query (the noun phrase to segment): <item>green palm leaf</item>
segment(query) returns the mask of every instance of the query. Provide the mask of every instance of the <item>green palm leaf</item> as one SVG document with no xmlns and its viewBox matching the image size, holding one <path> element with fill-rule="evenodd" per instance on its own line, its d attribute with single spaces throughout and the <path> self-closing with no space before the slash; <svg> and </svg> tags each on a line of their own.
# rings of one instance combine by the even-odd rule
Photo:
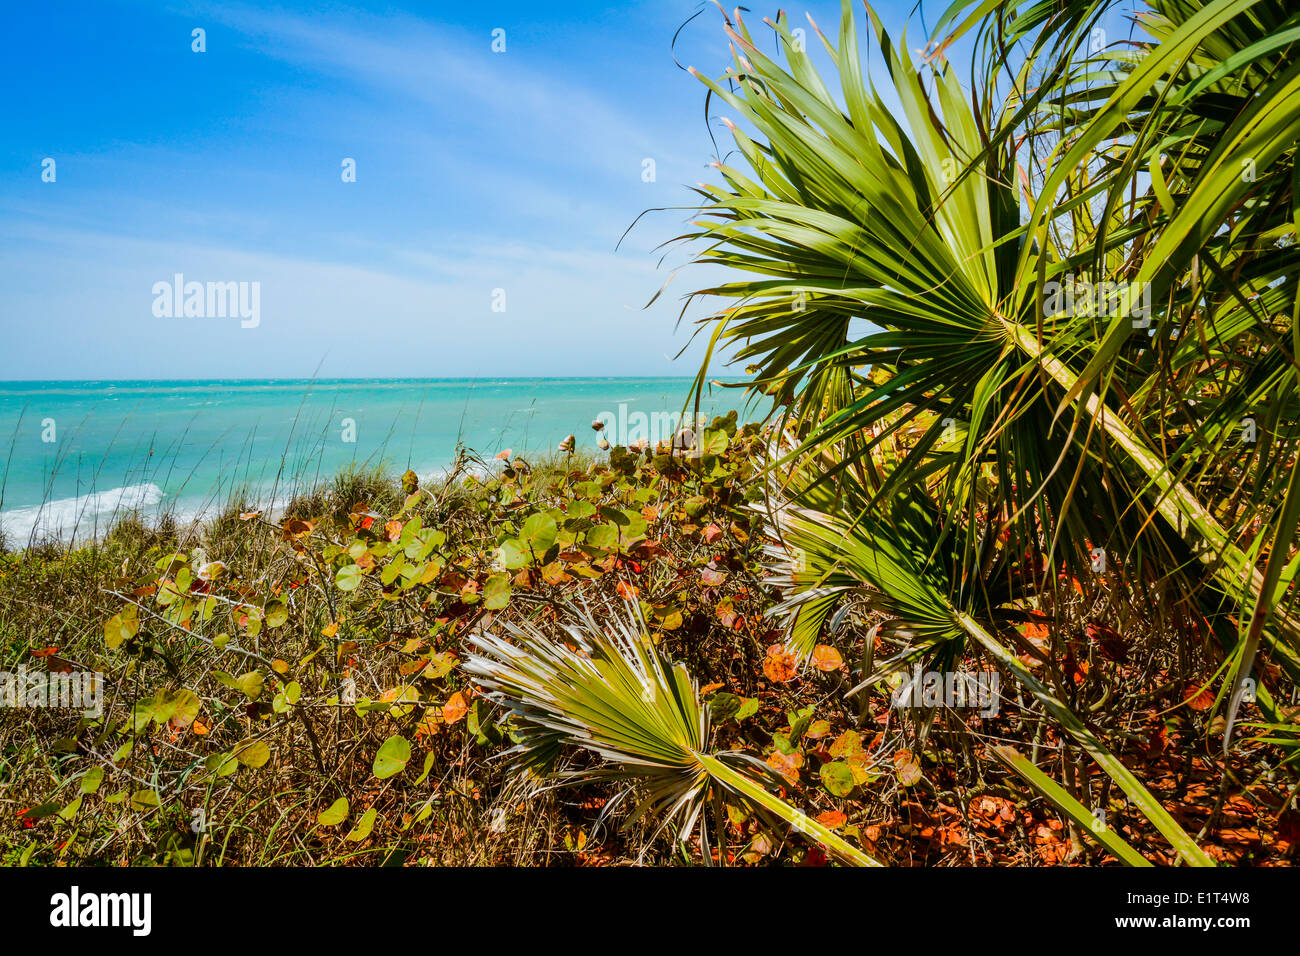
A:
<svg viewBox="0 0 1300 956">
<path fill-rule="evenodd" d="M 479 634 L 469 638 L 476 649 L 464 666 L 489 697 L 510 710 L 522 740 L 511 753 L 529 772 L 554 777 L 556 762 L 565 748 L 578 748 L 601 759 L 597 769 L 561 775 L 560 782 L 610 781 L 638 788 L 643 795 L 631 818 L 659 817 L 659 829 L 675 823 L 683 840 L 699 826 L 707 862 L 708 848 L 705 810 L 712 799 L 725 796 L 742 801 L 823 845 L 837 860 L 854 865 L 880 865 L 820 823 L 773 794 L 773 772 L 755 757 L 735 752 L 712 753 L 709 749 L 709 710 L 699 701 L 697 685 L 682 666 L 666 662 L 636 621 L 616 620 L 603 627 L 586 612 L 564 630 L 572 646 L 554 642 L 533 625 L 508 625 L 503 635 Z"/>
</svg>

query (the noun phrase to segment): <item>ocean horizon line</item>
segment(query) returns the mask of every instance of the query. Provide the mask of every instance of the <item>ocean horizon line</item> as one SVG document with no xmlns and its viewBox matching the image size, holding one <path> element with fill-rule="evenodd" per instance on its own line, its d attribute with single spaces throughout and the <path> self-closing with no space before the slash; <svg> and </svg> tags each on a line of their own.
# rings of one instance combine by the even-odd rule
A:
<svg viewBox="0 0 1300 956">
<path fill-rule="evenodd" d="M 86 385 L 122 383 L 181 384 L 280 382 L 291 383 L 442 382 L 490 382 L 547 381 L 562 382 L 671 381 L 692 381 L 695 375 L 608 375 L 592 376 L 570 375 L 492 375 L 470 376 L 348 376 L 326 377 L 294 376 L 158 378 L 141 377 L 127 378 L 29 379 L 12 379 L 0 378 L 0 388 L 9 385 Z M 714 376 L 715 380 L 721 381 L 725 378 Z"/>
</svg>

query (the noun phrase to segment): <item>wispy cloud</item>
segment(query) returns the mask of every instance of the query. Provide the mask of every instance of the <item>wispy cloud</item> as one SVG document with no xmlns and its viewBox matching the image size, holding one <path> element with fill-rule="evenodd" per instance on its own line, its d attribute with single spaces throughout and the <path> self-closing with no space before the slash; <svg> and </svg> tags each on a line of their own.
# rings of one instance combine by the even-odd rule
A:
<svg viewBox="0 0 1300 956">
<path fill-rule="evenodd" d="M 528 19 L 506 15 L 508 52 L 493 55 L 484 11 L 444 6 L 433 21 L 410 13 L 332 5 L 320 10 L 199 3 L 162 12 L 151 5 L 107 11 L 88 6 L 61 33 L 57 16 L 34 39 L 52 51 L 100 17 L 131 38 L 112 88 L 136 91 L 132 102 L 108 94 L 89 77 L 57 73 L 48 101 L 72 104 L 56 185 L 26 175 L 0 180 L 0 313 L 22 323 L 38 344 L 29 354 L 0 354 L 0 377 L 308 374 L 326 352 L 334 374 L 662 374 L 689 371 L 668 361 L 686 339 L 673 331 L 679 307 L 675 289 L 645 313 L 640 308 L 670 276 L 651 250 L 680 230 L 680 212 L 647 218 L 617 253 L 614 244 L 642 210 L 690 201 L 683 184 L 707 177 L 708 140 L 700 121 L 701 89 L 672 65 L 667 46 L 679 17 L 660 6 L 548 11 Z M 178 272 L 200 281 L 261 281 L 263 321 L 257 330 L 157 320 L 149 313 L 150 287 Z M 190 25 L 206 25 L 209 51 L 201 57 L 188 50 Z M 339 181 L 343 157 L 357 158 L 357 183 Z M 492 289 L 506 289 L 508 311 L 490 312 Z M 166 96 L 152 80 L 167 55 Z M 645 156 L 657 163 L 655 182 L 641 178 Z M 19 147 L 37 158 L 47 146 L 34 140 Z M 574 17 L 572 24 L 537 26 L 554 15 Z M 21 103 L 34 130 L 47 121 Z M 621 18 L 613 33 L 600 18 Z"/>
<path fill-rule="evenodd" d="M 391 111 L 402 110 L 403 101 L 422 103 L 436 115 L 453 112 L 460 121 L 527 140 L 562 146 L 561 152 L 570 156 L 581 154 L 585 165 L 595 162 L 613 176 L 628 174 L 628 156 L 656 156 L 664 164 L 695 165 L 696 159 L 674 153 L 664 132 L 618 108 L 586 86 L 529 66 L 525 53 L 492 54 L 489 34 L 475 35 L 449 23 L 436 25 L 401 14 L 381 20 L 344 14 L 302 16 L 223 4 L 197 8 L 205 15 L 238 31 L 263 53 L 329 77 L 366 88 Z"/>
</svg>

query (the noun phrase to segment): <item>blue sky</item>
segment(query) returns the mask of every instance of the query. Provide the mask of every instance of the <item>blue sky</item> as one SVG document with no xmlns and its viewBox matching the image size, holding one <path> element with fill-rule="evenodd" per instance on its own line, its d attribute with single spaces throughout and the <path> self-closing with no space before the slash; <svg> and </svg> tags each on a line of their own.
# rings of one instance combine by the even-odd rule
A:
<svg viewBox="0 0 1300 956">
<path fill-rule="evenodd" d="M 678 253 L 661 266 L 653 248 L 682 231 L 682 211 L 647 216 L 616 253 L 617 238 L 646 208 L 689 203 L 688 185 L 709 178 L 713 148 L 704 119 L 704 87 L 672 63 L 671 38 L 699 3 L 664 0 L 640 3 L 210 4 L 14 4 L 0 43 L 6 134 L 0 145 L 0 322 L 8 348 L 0 351 L 0 379 L 295 377 L 407 376 L 654 375 L 693 373 L 699 352 L 670 361 L 687 340 L 690 322 L 674 332 L 682 292 L 717 279 L 697 268 L 680 273 L 654 308 L 641 308 L 685 259 Z M 260 282 L 260 324 L 245 330 L 235 318 L 156 318 L 152 287 L 177 273 L 188 280 Z M 718 10 L 711 5 L 684 30 L 675 52 L 681 61 L 716 76 L 730 60 Z M 839 20 L 839 2 L 784 6 L 798 23 L 807 9 L 831 36 Z M 895 36 L 911 3 L 877 6 Z M 756 33 L 775 5 L 745 15 Z M 205 29 L 206 53 L 191 51 L 193 28 Z M 341 180 L 343 159 L 356 159 L 356 183 Z M 491 52 L 493 29 L 505 29 L 506 52 Z M 493 289 L 505 289 L 506 312 L 492 312 Z M 920 19 L 912 19 L 909 46 L 922 46 Z M 41 181 L 44 159 L 55 160 L 55 182 Z M 655 160 L 655 182 L 641 180 L 644 159 Z M 712 128 L 725 149 L 726 139 L 715 108 Z M 927 3 L 930 25 L 946 4 Z"/>
</svg>

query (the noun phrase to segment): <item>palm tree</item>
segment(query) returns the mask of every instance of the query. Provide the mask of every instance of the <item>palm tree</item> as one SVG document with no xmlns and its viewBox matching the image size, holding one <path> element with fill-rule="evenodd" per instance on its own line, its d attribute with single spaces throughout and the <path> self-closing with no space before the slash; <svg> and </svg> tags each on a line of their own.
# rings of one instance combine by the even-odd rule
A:
<svg viewBox="0 0 1300 956">
<path fill-rule="evenodd" d="M 1218 704 L 1226 704 L 1225 753 L 1239 708 L 1250 687 L 1275 740 L 1294 749 L 1300 734 L 1278 714 L 1273 698 L 1300 678 L 1300 625 L 1294 615 L 1300 517 L 1300 355 L 1297 142 L 1300 137 L 1300 13 L 1284 0 L 1153 0 L 1128 42 L 1094 43 L 1112 0 L 958 0 L 944 16 L 921 64 L 894 43 L 868 6 L 871 34 L 903 113 L 895 116 L 864 72 L 855 16 L 846 0 L 836 43 L 813 25 L 839 80 L 833 92 L 783 15 L 767 23 L 780 40 L 786 66 L 764 53 L 740 18 L 723 18 L 734 61 L 723 77 L 697 76 L 730 112 L 735 155 L 714 163 L 721 183 L 700 186 L 695 261 L 733 269 L 734 280 L 695 292 L 732 303 L 701 321 L 709 342 L 697 389 L 718 352 L 747 365 L 746 389 L 777 399 L 769 469 L 770 581 L 785 593 L 773 613 L 786 622 L 790 647 L 806 657 L 818 641 L 863 646 L 863 686 L 917 660 L 946 671 L 979 654 L 1018 682 L 1081 753 L 1094 760 L 1190 865 L 1212 862 L 1105 743 L 1106 699 L 1077 714 L 1061 637 L 1099 623 L 1144 619 L 1158 651 L 1188 677 L 1199 654 L 1221 660 Z M 689 679 L 629 629 L 613 639 L 589 619 L 571 634 L 580 651 L 563 650 L 535 631 L 482 640 L 473 670 L 533 733 L 520 743 L 519 759 L 548 773 L 561 749 L 576 745 L 606 761 L 600 772 L 643 784 L 640 812 L 658 813 L 688 834 L 719 794 L 739 795 L 776 816 L 797 820 L 741 754 L 709 754 L 707 720 Z M 1087 813 L 1075 795 L 1016 753 L 993 752 L 1078 823 Z M 869 608 L 897 653 L 877 664 L 873 637 L 829 623 L 850 607 Z M 944 53 L 963 38 L 974 42 L 976 89 L 963 90 Z M 1029 646 L 1016 630 L 1031 614 L 1052 619 L 1046 650 Z M 1126 864 L 1145 861 L 1115 833 L 1097 839 Z M 845 861 L 860 862 L 830 832 L 813 834 Z M 1016 653 L 1041 657 L 1037 674 Z"/>
<path fill-rule="evenodd" d="M 1300 632 L 1292 615 L 1300 502 L 1294 153 L 1300 130 L 1300 66 L 1288 60 L 1300 20 L 1284 3 L 1158 2 L 1141 22 L 1149 40 L 1079 54 L 1110 2 L 1013 4 L 954 4 L 928 62 L 917 67 L 867 10 L 904 118 L 895 118 L 861 74 L 854 18 L 846 0 L 837 47 L 820 34 L 841 81 L 837 99 L 782 19 L 770 24 L 783 41 L 788 70 L 764 54 L 739 19 L 727 22 L 735 63 L 722 80 L 700 79 L 759 136 L 733 128 L 745 169 L 719 163 L 725 186 L 702 187 L 699 261 L 728 266 L 745 276 L 698 293 L 737 300 L 710 318 L 710 353 L 726 342 L 751 369 L 750 389 L 785 396 L 780 426 L 796 437 L 773 460 L 780 490 L 774 529 L 801 575 L 782 574 L 793 645 L 807 654 L 839 596 L 866 588 L 917 634 L 909 654 L 971 638 L 1021 680 L 1025 678 L 997 646 L 998 618 L 1053 597 L 1062 573 L 1085 581 L 1109 557 L 1125 596 L 1161 621 L 1172 607 L 1238 625 L 1234 634 L 1218 629 L 1232 690 L 1225 745 L 1261 638 L 1290 681 L 1300 674 Z M 983 54 L 983 87 L 968 99 L 942 55 L 950 43 L 973 29 Z M 1067 731 L 1102 762 L 1080 721 L 1036 692 Z M 1148 814 L 1190 862 L 1198 857 L 1170 823 Z M 1258 701 L 1270 717 L 1273 701 L 1260 671 Z M 870 324 L 853 337 L 854 318 Z"/>
</svg>

